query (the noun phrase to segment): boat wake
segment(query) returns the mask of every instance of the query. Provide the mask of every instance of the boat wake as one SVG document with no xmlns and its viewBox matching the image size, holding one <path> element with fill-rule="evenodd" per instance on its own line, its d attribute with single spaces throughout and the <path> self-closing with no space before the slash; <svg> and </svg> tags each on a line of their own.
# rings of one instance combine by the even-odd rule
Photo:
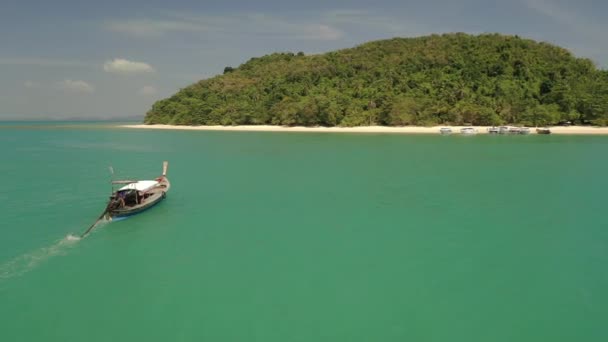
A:
<svg viewBox="0 0 608 342">
<path fill-rule="evenodd" d="M 84 238 L 70 233 L 63 238 L 55 242 L 51 246 L 43 247 L 19 256 L 5 263 L 0 265 L 0 283 L 5 280 L 21 276 L 34 269 L 55 256 L 66 255 L 70 249 L 76 246 L 76 244 Z M 101 221 L 96 224 L 95 229 L 100 229 L 98 228 L 108 221 Z"/>
</svg>

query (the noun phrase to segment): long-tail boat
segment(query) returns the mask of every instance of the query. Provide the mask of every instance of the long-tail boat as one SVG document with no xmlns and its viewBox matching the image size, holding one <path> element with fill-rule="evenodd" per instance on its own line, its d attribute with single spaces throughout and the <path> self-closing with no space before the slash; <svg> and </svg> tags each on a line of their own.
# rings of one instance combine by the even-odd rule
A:
<svg viewBox="0 0 608 342">
<path fill-rule="evenodd" d="M 164 160 L 162 174 L 153 180 L 118 180 L 112 181 L 112 192 L 105 210 L 98 219 L 82 236 L 86 236 L 97 224 L 104 219 L 109 220 L 117 220 L 126 218 L 140 213 L 151 208 L 166 198 L 166 194 L 170 188 L 170 183 L 167 177 L 168 162 Z M 116 185 L 121 187 L 115 190 Z"/>
</svg>

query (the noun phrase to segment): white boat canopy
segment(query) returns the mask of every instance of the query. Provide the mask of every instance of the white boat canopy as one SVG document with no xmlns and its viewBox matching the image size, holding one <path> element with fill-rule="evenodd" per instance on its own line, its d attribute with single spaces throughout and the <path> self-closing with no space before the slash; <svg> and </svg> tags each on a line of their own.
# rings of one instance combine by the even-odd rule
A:
<svg viewBox="0 0 608 342">
<path fill-rule="evenodd" d="M 146 191 L 158 185 L 159 183 L 158 181 L 152 180 L 143 180 L 135 182 L 122 187 L 117 191 L 129 190 Z"/>
</svg>

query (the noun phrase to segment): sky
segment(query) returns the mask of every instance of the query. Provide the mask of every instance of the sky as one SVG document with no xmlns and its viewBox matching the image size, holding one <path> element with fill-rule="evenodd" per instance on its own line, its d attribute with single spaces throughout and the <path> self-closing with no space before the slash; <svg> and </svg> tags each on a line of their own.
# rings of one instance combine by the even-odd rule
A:
<svg viewBox="0 0 608 342">
<path fill-rule="evenodd" d="M 228 0 L 220 1 L 190 0 L 140 1 L 0 0 L 0 120 L 93 119 L 143 118 L 153 103 L 201 79 L 221 74 L 226 66 L 237 66 L 252 58 L 275 52 L 300 52 L 312 54 L 352 47 L 373 40 L 451 32 L 512 34 L 560 45 L 580 57 L 591 58 L 599 68 L 608 68 L 608 22 L 604 19 L 608 10 L 608 0 L 515 0 L 493 1 L 471 0 L 435 0 L 413 1 L 402 0 L 348 1 Z"/>
</svg>

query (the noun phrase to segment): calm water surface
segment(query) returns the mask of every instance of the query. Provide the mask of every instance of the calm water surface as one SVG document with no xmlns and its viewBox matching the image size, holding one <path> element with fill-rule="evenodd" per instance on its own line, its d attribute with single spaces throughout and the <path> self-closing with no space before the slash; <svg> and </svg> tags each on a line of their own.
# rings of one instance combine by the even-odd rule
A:
<svg viewBox="0 0 608 342">
<path fill-rule="evenodd" d="M 0 125 L 0 174 L 4 177 L 0 197 L 0 333 L 3 341 L 577 341 L 608 341 L 608 218 L 605 214 L 608 183 L 608 137 L 582 136 L 448 136 L 149 131 L 117 128 L 106 124 L 23 124 Z M 143 215 L 102 226 L 84 240 L 69 239 L 85 230 L 103 210 L 109 191 L 109 164 L 120 178 L 158 176 L 162 160 L 169 160 L 172 189 L 164 203 Z"/>
</svg>

